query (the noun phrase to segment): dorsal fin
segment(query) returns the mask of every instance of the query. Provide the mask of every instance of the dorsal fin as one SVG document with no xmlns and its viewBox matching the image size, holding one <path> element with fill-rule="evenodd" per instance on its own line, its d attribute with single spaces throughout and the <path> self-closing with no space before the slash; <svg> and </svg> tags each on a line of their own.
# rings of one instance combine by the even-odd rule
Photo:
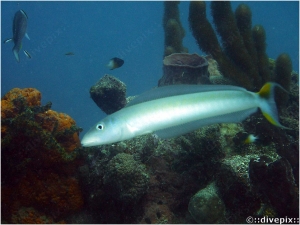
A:
<svg viewBox="0 0 300 225">
<path fill-rule="evenodd" d="M 128 103 L 125 107 L 127 107 L 138 104 L 144 102 L 151 101 L 157 99 L 174 96 L 186 94 L 190 94 L 194 93 L 211 91 L 232 90 L 241 90 L 246 91 L 246 89 L 240 87 L 229 85 L 186 85 L 182 84 L 184 85 L 172 85 L 160 87 L 157 87 L 145 92 L 138 96 Z"/>
</svg>

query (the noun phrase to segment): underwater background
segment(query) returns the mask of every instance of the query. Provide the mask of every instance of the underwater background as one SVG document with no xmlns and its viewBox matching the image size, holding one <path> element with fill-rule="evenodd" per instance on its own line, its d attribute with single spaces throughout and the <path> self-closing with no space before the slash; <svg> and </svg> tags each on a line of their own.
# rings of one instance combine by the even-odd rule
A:
<svg viewBox="0 0 300 225">
<path fill-rule="evenodd" d="M 14 13 L 21 8 L 28 14 L 28 25 L 27 32 L 31 40 L 23 38 L 23 49 L 27 50 L 32 56 L 30 60 L 20 51 L 20 64 L 15 61 L 12 51 L 13 43 L 2 44 L 1 53 L 1 96 L 14 87 L 36 87 L 42 94 L 42 104 L 52 100 L 54 110 L 66 113 L 76 120 L 77 125 L 83 128 L 81 136 L 97 121 L 106 116 L 89 97 L 89 88 L 107 73 L 115 76 L 127 85 L 127 96 L 137 95 L 156 86 L 159 79 L 162 75 L 162 64 L 164 47 L 164 36 L 162 24 L 163 10 L 163 2 L 22 2 L 10 2 L 2 1 L 1 6 L 1 33 L 2 41 L 12 36 L 12 24 Z M 294 71 L 298 71 L 299 65 L 299 11 L 298 2 L 247 2 L 252 11 L 252 25 L 260 24 L 265 27 L 267 38 L 267 53 L 269 57 L 275 59 L 280 53 L 285 52 L 291 56 Z M 189 53 L 196 53 L 203 55 L 189 29 L 188 20 L 188 12 L 189 2 L 182 2 L 179 6 L 181 21 L 186 33 L 183 44 L 189 49 Z M 122 67 L 111 71 L 105 66 L 112 57 L 122 58 L 125 62 Z M 231 2 L 234 10 L 240 2 Z M 75 56 L 65 56 L 66 52 L 74 52 Z M 207 10 L 208 17 L 211 22 L 210 10 Z"/>
<path fill-rule="evenodd" d="M 184 1 L 179 4 L 160 2 L 123 2 L 119 1 L 89 2 L 21 2 L 1 1 L 1 194 L 1 223 L 228 223 L 246 223 L 273 222 L 265 218 L 292 218 L 292 223 L 299 223 L 299 9 L 299 2 L 247 2 L 235 1 L 230 3 L 233 11 L 242 3 L 246 3 L 252 11 L 252 25 L 261 24 L 266 32 L 267 56 L 273 59 L 268 63 L 273 78 L 282 70 L 284 79 L 276 78 L 282 85 L 286 84 L 290 92 L 289 96 L 281 93 L 278 106 L 280 122 L 291 129 L 281 129 L 270 124 L 259 111 L 240 123 L 230 124 L 214 124 L 176 138 L 162 140 L 153 135 L 144 135 L 127 141 L 106 145 L 83 148 L 79 141 L 95 122 L 107 116 L 90 97 L 90 88 L 103 77 L 102 87 L 116 79 L 125 83 L 127 89 L 126 97 L 138 95 L 156 86 L 163 75 L 163 61 L 166 50 L 165 38 L 167 33 L 164 29 L 162 18 L 176 15 L 178 6 L 181 24 L 185 34 L 181 44 L 191 53 L 206 55 L 198 46 L 190 28 L 189 17 L 191 3 Z M 24 37 L 19 64 L 12 53 L 13 44 L 3 42 L 12 36 L 12 26 L 14 15 L 21 8 L 28 16 L 27 32 L 30 40 Z M 124 59 L 124 65 L 111 71 L 107 65 L 113 57 Z M 211 2 L 206 2 L 206 15 L 215 30 L 210 8 Z M 211 77 L 220 71 L 212 59 L 213 70 L 208 71 Z M 287 53 L 281 62 L 273 61 L 282 53 Z M 258 136 L 254 143 L 244 137 Z M 31 54 L 31 59 L 27 58 L 23 50 Z M 288 69 L 280 70 L 279 64 Z M 221 79 L 220 83 L 228 81 Z"/>
</svg>

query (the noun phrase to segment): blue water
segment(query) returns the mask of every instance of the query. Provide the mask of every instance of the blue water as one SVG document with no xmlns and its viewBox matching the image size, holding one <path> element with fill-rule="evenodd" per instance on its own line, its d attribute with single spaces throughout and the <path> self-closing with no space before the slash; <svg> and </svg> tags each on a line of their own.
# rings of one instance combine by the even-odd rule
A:
<svg viewBox="0 0 300 225">
<path fill-rule="evenodd" d="M 164 48 L 164 35 L 162 26 L 163 8 L 163 2 L 21 2 L 1 2 L 1 42 L 12 36 L 12 24 L 14 13 L 21 8 L 28 14 L 28 34 L 31 40 L 23 39 L 23 48 L 32 55 L 32 59 L 27 59 L 21 50 L 20 55 L 20 63 L 16 62 L 12 52 L 13 43 L 1 44 L 1 96 L 14 87 L 24 88 L 29 87 L 37 88 L 42 94 L 42 105 L 49 101 L 53 102 L 52 109 L 59 112 L 63 112 L 74 118 L 78 126 L 84 129 L 80 137 L 97 121 L 106 116 L 96 105 L 89 96 L 89 90 L 104 74 L 112 74 L 127 84 L 127 96 L 139 94 L 157 85 L 157 82 L 162 75 L 162 60 Z M 294 70 L 299 72 L 299 2 L 243 2 L 248 4 L 252 11 L 252 24 L 262 24 L 266 30 L 267 38 L 267 53 L 269 57 L 276 58 L 280 53 L 285 52 L 291 56 Z M 190 53 L 196 52 L 202 54 L 189 30 L 188 21 L 188 14 L 189 2 L 182 2 L 180 6 L 181 20 L 186 32 L 184 46 L 188 48 Z M 111 71 L 105 66 L 111 57 L 120 57 L 126 62 L 121 68 Z M 65 52 L 74 52 L 75 56 L 65 56 Z M 241 2 L 232 2 L 233 10 Z M 210 14 L 209 8 L 206 14 Z"/>
</svg>

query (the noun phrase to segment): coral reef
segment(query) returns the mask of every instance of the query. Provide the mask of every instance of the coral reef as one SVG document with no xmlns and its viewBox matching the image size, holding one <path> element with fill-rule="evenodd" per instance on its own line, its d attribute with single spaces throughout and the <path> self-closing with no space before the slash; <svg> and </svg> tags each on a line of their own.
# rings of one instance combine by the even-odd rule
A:
<svg viewBox="0 0 300 225">
<path fill-rule="evenodd" d="M 145 207 L 146 210 L 143 217 L 140 222 L 142 224 L 167 224 L 171 222 L 173 220 L 174 216 L 173 214 L 167 205 L 160 201 L 159 202 L 155 203 L 157 202 L 148 203 Z"/>
<path fill-rule="evenodd" d="M 90 95 L 93 100 L 101 110 L 105 112 L 106 114 L 110 114 L 121 109 L 122 108 L 126 105 L 126 86 L 123 82 L 116 78 L 110 75 L 106 75 L 101 78 L 97 83 L 90 88 Z"/>
<path fill-rule="evenodd" d="M 220 197 L 223 201 L 226 208 L 226 219 L 231 223 L 244 223 L 246 218 L 250 215 L 254 215 L 256 211 L 260 209 L 260 202 L 258 197 L 256 193 L 251 190 L 250 185 L 246 177 L 241 173 L 236 171 L 235 168 L 230 165 L 222 164 L 221 168 L 216 175 L 216 186 Z"/>
<path fill-rule="evenodd" d="M 4 96 L 1 101 L 2 170 L 1 199 L 2 223 L 9 223 L 144 223 L 180 223 L 245 223 L 247 216 L 290 217 L 299 217 L 299 94 L 298 75 L 291 71 L 292 65 L 288 55 L 282 54 L 275 60 L 268 59 L 266 53 L 266 35 L 262 26 L 258 25 L 251 29 L 251 12 L 248 6 L 241 3 L 233 15 L 229 2 L 212 2 L 214 22 L 222 40 L 222 48 L 211 25 L 206 19 L 205 2 L 191 2 L 189 19 L 191 28 L 200 48 L 210 55 L 204 57 L 208 63 L 208 72 L 210 82 L 216 84 L 237 84 L 253 90 L 257 89 L 266 81 L 272 80 L 281 84 L 289 93 L 282 92 L 277 96 L 282 124 L 290 128 L 286 130 L 276 128 L 263 119 L 261 113 L 254 114 L 241 123 L 235 124 L 214 124 L 176 138 L 164 140 L 150 134 L 114 144 L 84 148 L 80 147 L 79 134 L 80 130 L 70 116 L 51 110 L 51 102 L 41 107 L 41 93 L 33 88 L 13 89 Z M 102 110 L 109 114 L 115 112 L 126 105 L 126 85 L 112 76 L 106 75 L 90 89 L 92 98 Z M 165 56 L 175 53 L 181 53 L 174 55 L 186 56 L 182 41 L 184 31 L 179 20 L 178 2 L 166 2 L 164 16 L 165 42 Z M 165 83 L 184 83 L 191 78 L 179 76 L 188 74 L 184 69 L 176 75 L 174 70 Z M 249 133 L 259 137 L 257 142 L 245 145 L 241 140 Z M 231 27 L 231 35 L 223 27 Z M 186 83 L 198 83 L 198 78 Z M 183 59 L 177 59 L 177 63 L 182 63 Z"/>
<path fill-rule="evenodd" d="M 231 9 L 231 4 L 228 0 L 227 2 L 211 2 L 211 12 L 213 19 L 214 24 L 216 28 L 217 33 L 221 36 L 222 44 L 225 53 L 231 60 L 237 66 L 244 72 L 246 76 L 252 84 L 257 83 L 259 88 L 261 85 L 260 80 L 258 74 L 257 67 L 252 60 L 252 59 L 245 46 L 244 42 L 243 37 L 240 33 L 239 28 L 242 28 L 244 32 L 246 28 L 250 29 L 251 25 L 251 13 L 249 13 L 250 9 L 246 10 L 245 6 L 243 10 L 239 10 L 243 7 L 237 7 L 237 12 L 234 16 L 234 14 Z M 235 16 L 242 16 L 244 18 L 238 19 L 240 26 L 237 26 L 236 20 Z M 248 37 L 249 40 L 251 36 L 251 33 L 249 32 L 250 37 Z M 249 17 L 246 20 L 245 17 Z M 247 15 L 244 17 L 245 13 Z"/>
<path fill-rule="evenodd" d="M 217 194 L 216 189 L 214 183 L 211 183 L 206 187 L 197 192 L 191 199 L 189 203 L 189 211 L 195 220 L 200 224 L 204 223 L 209 224 L 213 224 L 225 222 L 224 217 L 225 219 L 225 208 L 224 204 Z"/>
<path fill-rule="evenodd" d="M 208 74 L 208 63 L 205 57 L 202 57 L 197 54 L 179 53 L 174 53 L 165 57 L 163 61 L 163 77 L 159 80 L 158 85 L 159 86 L 169 85 L 174 84 L 198 84 L 209 83 Z"/>
<path fill-rule="evenodd" d="M 158 86 L 170 85 L 175 84 L 219 84 L 236 85 L 236 82 L 230 79 L 223 76 L 220 71 L 217 61 L 213 59 L 210 55 L 204 56 L 200 56 L 196 54 L 180 53 L 174 53 L 166 57 L 163 61 L 163 68 L 164 72 L 162 78 L 158 82 Z"/>
<path fill-rule="evenodd" d="M 286 108 L 285 106 L 281 111 L 280 119 L 286 126 L 290 128 L 285 130 L 275 128 L 266 121 L 264 121 L 261 115 L 255 114 L 248 119 L 243 122 L 244 129 L 251 133 L 256 134 L 259 138 L 260 147 L 264 146 L 266 147 L 271 145 L 275 146 L 276 152 L 278 155 L 288 160 L 292 168 L 292 170 L 297 184 L 299 181 L 299 117 L 299 85 L 295 78 L 299 75 L 294 74 L 291 78 L 294 78 L 295 82 L 291 82 L 289 98 Z M 268 152 L 267 154 L 269 157 L 270 155 Z"/>
<path fill-rule="evenodd" d="M 81 185 L 84 191 L 85 195 L 86 208 L 90 213 L 88 220 L 81 223 L 86 223 L 92 220 L 97 223 L 136 223 L 136 218 L 142 216 L 143 210 L 140 204 L 141 199 L 148 190 L 149 178 L 148 172 L 145 167 L 138 158 L 136 158 L 134 154 L 120 153 L 121 152 L 125 152 L 134 147 L 133 145 L 129 145 L 122 143 L 118 143 L 114 145 L 89 148 L 88 151 L 82 148 L 82 154 L 86 156 L 87 164 L 80 167 L 80 171 L 79 176 L 81 181 Z M 70 220 L 69 223 L 74 223 L 74 220 Z"/>
<path fill-rule="evenodd" d="M 109 162 L 107 166 L 106 172 L 104 176 L 104 188 L 110 192 L 108 194 L 124 202 L 137 202 L 146 192 L 148 188 L 149 176 L 146 171 L 145 165 L 140 164 L 134 159 L 132 155 L 124 153 L 120 153 L 113 157 Z"/>
<path fill-rule="evenodd" d="M 16 214 L 12 215 L 12 220 L 11 218 L 12 223 L 17 224 L 53 224 L 54 222 L 52 218 L 50 217 L 45 216 L 44 214 L 40 213 L 33 208 L 30 207 L 30 208 L 23 207 L 19 209 Z M 59 223 L 64 223 L 64 221 L 60 221 Z"/>
<path fill-rule="evenodd" d="M 257 91 L 265 82 L 270 81 L 269 61 L 266 52 L 266 36 L 264 28 L 260 25 L 255 25 L 251 31 L 251 10 L 247 5 L 243 4 L 238 6 L 234 14 L 232 11 L 230 2 L 218 1 L 211 2 L 211 11 L 214 23 L 217 33 L 221 36 L 222 46 L 219 43 L 216 35 L 211 25 L 206 17 L 206 3 L 203 1 L 191 1 L 189 11 L 189 18 L 190 28 L 195 38 L 200 49 L 214 58 L 218 63 L 222 74 L 226 77 L 232 80 L 241 86 L 251 90 Z M 291 62 L 282 60 L 286 66 L 280 68 L 289 67 Z M 286 76 L 291 76 L 291 74 Z"/>
<path fill-rule="evenodd" d="M 79 134 L 80 128 L 76 127 L 75 122 L 71 117 L 63 113 L 58 113 L 54 111 L 50 110 L 51 103 L 44 106 L 40 106 L 40 102 L 41 96 L 40 92 L 35 89 L 30 88 L 21 90 L 15 88 L 8 92 L 1 100 L 1 112 L 2 116 L 1 120 L 2 130 L 2 147 L 4 151 L 7 150 L 3 157 L 8 157 L 12 154 L 16 153 L 14 156 L 14 160 L 25 160 L 22 158 L 25 154 L 29 158 L 39 154 L 40 159 L 40 163 L 46 165 L 51 159 L 54 162 L 73 160 L 76 154 L 74 150 L 80 146 Z M 18 149 L 22 146 L 23 152 Z M 41 152 L 46 155 L 41 155 Z"/>
<path fill-rule="evenodd" d="M 2 127 L 1 132 L 2 137 L 1 144 L 2 149 L 1 162 L 2 169 L 6 172 L 2 174 L 2 197 L 1 201 L 2 205 L 2 214 L 4 219 L 11 222 L 11 214 L 23 206 L 29 207 L 33 207 L 41 212 L 51 216 L 55 221 L 62 216 L 80 209 L 83 204 L 82 194 L 77 181 L 71 177 L 75 174 L 76 166 L 79 162 L 77 155 L 77 150 L 80 146 L 79 133 L 81 129 L 77 127 L 74 120 L 69 116 L 63 113 L 58 113 L 50 109 L 51 103 L 41 106 L 41 93 L 37 90 L 33 88 L 26 88 L 24 89 L 14 88 L 1 98 L 1 123 Z"/>
<path fill-rule="evenodd" d="M 212 58 L 211 55 L 208 55 L 204 57 L 207 59 L 208 63 L 208 70 L 210 83 L 215 84 L 216 84 L 235 85 L 237 84 L 234 81 L 224 77 L 220 71 L 219 69 L 219 65 L 218 65 L 217 61 Z"/>
<path fill-rule="evenodd" d="M 281 156 L 290 157 L 289 161 L 294 160 L 291 172 L 296 173 L 298 157 L 286 154 L 293 148 L 288 146 L 288 151 L 283 152 L 283 145 L 287 143 L 285 130 L 273 129 L 273 133 L 266 128 L 268 122 L 262 123 L 262 118 L 255 114 L 240 124 L 218 124 L 206 127 L 174 139 L 161 140 L 151 134 L 111 145 L 106 145 L 94 148 L 88 152 L 88 166 L 82 167 L 82 185 L 86 188 L 88 207 L 93 214 L 93 221 L 104 223 L 179 223 L 195 223 L 199 221 L 190 217 L 188 207 L 192 197 L 199 191 L 203 190 L 212 182 L 216 183 L 216 192 L 220 201 L 224 202 L 225 211 L 219 218 L 221 222 L 244 223 L 247 216 L 278 215 L 276 208 L 265 199 L 261 197 L 259 192 L 250 183 L 248 171 L 250 159 L 266 154 L 274 161 L 278 160 Z M 120 187 L 119 182 L 111 182 L 111 185 L 104 184 L 104 179 L 109 174 L 108 169 L 117 174 L 116 158 L 125 154 L 129 161 L 135 160 L 144 164 L 149 175 L 148 191 L 140 197 L 138 201 L 127 202 L 122 199 L 122 193 L 115 187 Z M 259 134 L 260 142 L 246 145 L 234 139 L 239 133 L 249 133 Z M 298 142 L 294 127 L 290 134 L 294 143 Z M 202 215 L 201 221 L 208 221 L 214 217 Z M 203 204 L 203 209 L 209 208 L 210 204 Z M 274 193 L 278 193 L 278 197 L 282 196 L 279 191 L 274 189 Z M 123 165 L 118 163 L 121 172 Z M 294 155 L 297 149 L 295 145 L 293 152 Z M 257 125 L 263 124 L 256 130 Z M 127 193 L 126 188 L 123 193 Z M 133 166 L 130 170 L 134 171 Z M 120 177 L 119 181 L 124 180 Z"/>
<path fill-rule="evenodd" d="M 45 213 L 49 212 L 56 213 L 58 216 L 65 215 L 78 210 L 83 206 L 83 200 L 80 188 L 76 179 L 69 177 L 64 177 L 54 173 L 46 174 L 41 178 L 31 171 L 21 178 L 17 188 L 18 192 L 16 197 L 22 206 L 31 206 L 37 209 L 42 209 Z M 33 188 L 31 185 L 35 184 Z"/>
<path fill-rule="evenodd" d="M 243 87 L 250 88 L 252 83 L 250 79 L 239 68 L 234 65 L 226 55 L 219 43 L 216 35 L 210 23 L 206 17 L 206 3 L 203 1 L 193 1 L 190 3 L 189 14 L 189 19 L 190 27 L 200 49 L 207 54 L 211 55 L 218 63 L 220 68 L 221 73 L 225 76 L 235 81 L 239 84 L 243 84 Z M 233 42 L 232 38 L 234 37 L 233 35 L 230 41 Z"/>
<path fill-rule="evenodd" d="M 269 202 L 274 208 L 278 217 L 285 217 L 283 216 L 299 218 L 299 189 L 296 184 L 292 172 L 291 166 L 287 160 L 283 158 L 277 160 L 272 162 L 272 160 L 266 156 L 263 156 L 257 159 L 251 159 L 249 166 L 249 175 L 251 182 L 256 190 L 263 197 L 265 202 Z"/>
<path fill-rule="evenodd" d="M 250 8 L 244 4 L 239 5 L 234 15 L 229 2 L 212 2 L 212 10 L 216 29 L 221 38 L 222 48 L 211 25 L 206 19 L 205 2 L 191 2 L 189 20 L 191 28 L 200 48 L 209 55 L 204 57 L 208 63 L 209 82 L 216 84 L 231 84 L 243 86 L 251 90 L 258 90 L 264 82 L 276 80 L 290 92 L 285 107 L 280 107 L 280 122 L 291 129 L 287 130 L 276 128 L 263 119 L 261 113 L 255 113 L 240 124 L 217 124 L 205 127 L 177 138 L 162 140 L 151 134 L 142 136 L 126 141 L 81 150 L 86 159 L 86 165 L 80 167 L 80 178 L 87 209 L 80 215 L 80 222 L 115 223 L 203 223 L 245 223 L 247 216 L 258 217 L 264 216 L 275 217 L 292 215 L 297 218 L 297 198 L 291 199 L 298 193 L 299 161 L 299 100 L 297 74 L 292 72 L 288 56 L 284 55 L 275 61 L 267 58 L 266 51 L 266 34 L 262 26 L 257 25 L 252 28 Z M 184 56 L 182 44 L 183 33 L 180 27 L 178 8 L 178 2 L 165 3 L 164 25 L 165 29 L 165 65 L 169 65 L 168 60 L 175 55 L 175 64 L 185 64 Z M 167 84 L 182 83 L 198 83 L 197 79 L 186 82 L 189 77 L 181 77 L 188 72 L 169 71 L 165 71 L 160 83 Z M 259 136 L 255 142 L 247 144 L 243 142 L 244 137 L 250 135 Z M 278 184 L 274 179 L 277 172 L 283 183 Z M 284 73 L 285 81 L 279 81 L 278 73 Z M 267 175 L 264 179 L 259 176 L 260 172 Z M 281 207 L 293 203 L 286 210 Z M 147 174 L 147 181 L 141 174 Z M 76 222 L 75 218 L 67 222 Z M 223 27 L 230 27 L 229 32 Z M 166 80 L 166 73 L 171 73 Z M 138 169 L 144 171 L 139 174 Z M 147 188 L 142 184 L 147 183 Z M 213 182 L 215 187 L 210 187 Z M 260 163 L 260 159 L 266 160 Z"/>
<path fill-rule="evenodd" d="M 183 47 L 182 41 L 185 35 L 185 32 L 181 24 L 179 12 L 178 5 L 181 2 L 171 1 L 167 1 L 165 2 L 164 3 L 164 8 L 163 25 L 165 36 L 165 41 L 164 46 L 165 44 L 164 56 L 167 56 L 173 53 L 189 52 L 188 51 L 184 46 Z"/>
<path fill-rule="evenodd" d="M 172 223 L 183 217 L 174 216 L 187 211 L 187 206 L 190 198 L 200 187 L 199 182 L 203 177 L 210 176 L 206 174 L 196 179 L 193 175 L 183 174 L 181 169 L 180 172 L 172 170 L 179 165 L 182 169 L 187 162 L 173 164 L 173 157 L 180 159 L 181 155 L 175 156 L 179 153 L 173 153 L 173 149 L 177 146 L 178 151 L 183 151 L 180 143 L 184 141 L 175 142 L 173 141 L 162 142 L 152 135 L 145 135 L 134 139 L 112 145 L 106 145 L 87 150 L 83 149 L 88 160 L 88 164 L 81 167 L 81 174 L 82 186 L 86 195 L 87 206 L 93 214 L 93 218 L 100 223 Z M 131 161 L 134 165 L 142 163 L 146 165 L 146 171 L 149 177 L 147 192 L 140 197 L 139 201 L 133 199 L 128 202 L 123 200 L 122 192 L 113 186 L 119 187 L 123 178 L 118 181 L 116 177 L 124 173 L 121 169 Z M 117 160 L 111 161 L 115 158 L 118 159 L 119 155 L 129 157 L 129 162 L 120 164 L 118 169 L 117 164 Z M 127 172 L 131 174 L 136 170 L 134 166 L 128 167 Z M 126 186 L 135 185 L 136 181 L 131 184 L 128 182 L 130 175 L 124 183 Z M 200 167 L 199 163 L 199 167 L 192 170 L 194 174 Z M 195 222 L 190 217 L 188 221 Z M 125 189 L 123 193 L 130 193 Z M 105 178 L 108 174 L 110 176 Z"/>
<path fill-rule="evenodd" d="M 86 195 L 87 206 L 93 217 L 86 220 L 101 223 L 194 223 L 199 222 L 197 218 L 193 219 L 188 210 L 188 205 L 195 193 L 204 189 L 212 182 L 215 182 L 219 200 L 224 203 L 225 211 L 219 218 L 221 222 L 244 223 L 247 216 L 273 216 L 284 215 L 284 211 L 280 211 L 277 204 L 269 200 L 262 191 L 267 191 L 267 185 L 263 190 L 256 188 L 249 178 L 249 162 L 253 159 L 257 159 L 266 155 L 273 161 L 281 159 L 288 161 L 289 169 L 286 178 L 290 180 L 294 179 L 296 185 L 298 181 L 299 167 L 299 139 L 298 90 L 297 75 L 293 74 L 291 81 L 288 107 L 283 109 L 280 118 L 283 124 L 292 129 L 286 130 L 275 128 L 265 120 L 259 112 L 251 116 L 241 123 L 235 124 L 217 124 L 205 127 L 177 138 L 165 140 L 161 140 L 154 135 L 145 135 L 123 142 L 91 148 L 87 154 L 88 164 L 81 168 L 82 173 L 81 178 Z M 124 153 L 136 161 L 146 166 L 145 170 L 149 176 L 149 180 L 147 192 L 137 199 L 139 201 L 125 200 L 122 195 L 126 190 L 122 193 L 119 188 L 119 183 L 114 182 L 106 183 L 109 167 L 117 175 L 117 166 L 110 165 L 115 157 Z M 214 76 L 223 76 L 219 73 L 217 63 L 212 58 L 208 58 L 211 62 L 211 66 L 209 73 L 210 79 Z M 271 190 L 273 196 L 282 197 L 281 202 L 289 201 L 290 196 L 283 194 L 276 187 Z M 250 134 L 258 136 L 257 142 L 246 144 L 241 140 L 244 136 Z M 213 218 L 202 213 L 201 220 L 206 221 Z M 203 209 L 210 208 L 208 204 L 203 204 Z M 219 78 L 230 82 L 228 78 Z M 275 62 L 274 67 L 270 71 L 275 71 Z"/>
<path fill-rule="evenodd" d="M 200 186 L 198 180 L 190 174 L 180 174 L 172 169 L 172 165 L 169 161 L 170 159 L 170 155 L 160 153 L 158 148 L 154 154 L 147 160 L 146 164 L 151 172 L 149 187 L 149 190 L 142 200 L 142 206 L 144 210 L 144 214 L 141 220 L 137 221 L 140 223 L 176 223 L 175 221 L 181 217 L 184 217 L 186 212 L 189 199 L 192 195 Z M 159 146 L 164 144 L 159 144 Z"/>
</svg>

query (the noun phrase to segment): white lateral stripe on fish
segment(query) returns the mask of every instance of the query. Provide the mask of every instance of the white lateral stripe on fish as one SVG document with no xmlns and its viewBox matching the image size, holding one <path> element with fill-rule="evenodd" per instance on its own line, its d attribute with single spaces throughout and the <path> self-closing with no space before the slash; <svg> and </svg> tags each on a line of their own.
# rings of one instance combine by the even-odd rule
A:
<svg viewBox="0 0 300 225">
<path fill-rule="evenodd" d="M 124 108 L 108 116 L 96 124 L 86 133 L 81 142 L 84 147 L 114 143 L 120 141 L 127 140 L 142 135 L 154 132 L 161 138 L 170 138 L 190 132 L 204 126 L 219 123 L 233 123 L 240 122 L 256 111 L 260 108 L 267 120 L 274 125 L 282 128 L 286 128 L 279 123 L 277 114 L 277 110 L 274 98 L 274 88 L 277 86 L 282 88 L 279 84 L 269 82 L 265 84 L 258 93 L 251 92 L 240 87 L 223 85 L 174 85 L 157 88 L 143 95 L 132 101 L 136 104 L 130 104 Z M 162 93 L 162 97 L 158 97 L 157 93 Z M 178 94 L 174 90 L 178 89 Z"/>
</svg>

